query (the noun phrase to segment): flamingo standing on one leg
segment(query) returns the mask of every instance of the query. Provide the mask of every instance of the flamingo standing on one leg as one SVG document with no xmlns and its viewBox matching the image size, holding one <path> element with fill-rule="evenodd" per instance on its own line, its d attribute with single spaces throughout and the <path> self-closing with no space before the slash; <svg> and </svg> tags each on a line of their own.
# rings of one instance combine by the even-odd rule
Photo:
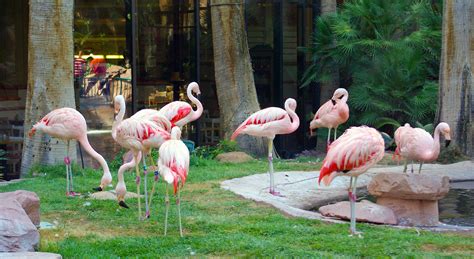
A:
<svg viewBox="0 0 474 259">
<path fill-rule="evenodd" d="M 148 120 L 154 123 L 165 131 L 169 133 L 171 132 L 171 123 L 166 117 L 156 110 L 150 109 L 142 109 L 130 117 L 139 120 Z M 112 128 L 112 135 L 115 140 L 116 136 L 117 127 L 123 120 L 125 114 L 126 106 L 124 97 L 121 95 L 117 95 L 114 100 L 115 114 L 116 114 L 114 122 Z M 145 145 L 149 145 L 143 159 L 144 169 L 145 196 L 147 196 L 147 173 L 146 158 L 151 150 L 151 148 L 158 148 L 163 142 L 163 141 L 168 139 L 169 135 L 164 132 L 160 131 L 161 137 L 163 139 L 157 141 L 145 142 Z M 157 180 L 158 182 L 159 174 L 158 170 L 154 170 L 154 182 L 152 190 L 149 201 L 146 199 L 146 216 L 149 217 L 149 209 L 155 189 L 156 184 Z M 135 163 L 140 161 L 140 159 L 137 160 L 133 159 L 130 162 L 123 165 L 119 168 L 119 174 L 135 166 Z M 156 169 L 153 158 L 151 160 Z M 119 199 L 119 204 L 124 207 L 122 203 L 121 204 Z M 121 185 L 118 189 L 122 189 Z M 123 189 L 125 186 L 123 183 Z"/>
<path fill-rule="evenodd" d="M 81 113 L 74 109 L 65 107 L 53 110 L 36 123 L 29 132 L 29 136 L 32 137 L 37 130 L 41 131 L 53 137 L 66 141 L 67 145 L 67 153 L 64 161 L 66 165 L 67 183 L 67 191 L 66 195 L 71 196 L 75 196 L 76 194 L 73 190 L 72 169 L 70 163 L 69 152 L 70 140 L 74 139 L 78 141 L 87 153 L 97 160 L 103 169 L 103 174 L 99 188 L 103 189 L 112 182 L 112 176 L 110 173 L 108 165 L 104 158 L 91 147 L 87 137 L 87 125 L 85 120 Z"/>
<path fill-rule="evenodd" d="M 351 235 L 360 234 L 356 230 L 355 212 L 356 192 L 356 187 L 357 177 L 365 172 L 384 157 L 384 140 L 378 131 L 372 128 L 365 126 L 359 127 L 350 127 L 342 136 L 332 143 L 324 160 L 319 176 L 319 184 L 321 181 L 328 186 L 335 177 L 341 175 L 350 176 L 350 186 L 348 190 L 349 197 L 351 204 L 351 222 L 350 229 Z"/>
<path fill-rule="evenodd" d="M 434 138 L 426 131 L 421 128 L 412 128 L 408 123 L 403 127 L 398 128 L 395 133 L 395 141 L 397 145 L 396 154 L 403 157 L 405 161 L 404 173 L 407 171 L 407 164 L 408 160 L 412 161 L 411 170 L 413 174 L 413 161 L 420 161 L 419 172 L 421 174 L 421 168 L 424 162 L 431 162 L 437 159 L 440 152 L 440 144 L 439 142 L 440 134 L 443 134 L 446 140 L 446 146 L 448 146 L 450 142 L 450 128 L 448 124 L 443 121 L 436 126 L 434 133 Z"/>
<path fill-rule="evenodd" d="M 313 120 L 310 123 L 310 131 L 312 136 L 313 130 L 319 128 L 328 128 L 327 148 L 330 144 L 331 129 L 335 129 L 334 132 L 334 140 L 336 140 L 337 131 L 337 127 L 341 124 L 345 123 L 349 117 L 349 108 L 347 104 L 348 97 L 348 93 L 346 89 L 342 88 L 338 88 L 334 93 L 332 98 L 321 106 L 316 113 Z"/>
<path fill-rule="evenodd" d="M 203 107 L 201 103 L 193 94 L 194 93 L 199 96 L 201 94 L 199 86 L 196 82 L 191 82 L 187 88 L 187 95 L 189 99 L 192 103 L 196 105 L 197 109 L 193 110 L 191 105 L 189 103 L 181 101 L 175 101 L 168 104 L 161 108 L 159 111 L 161 113 L 173 124 L 177 126 L 182 127 L 186 124 L 193 121 L 197 120 L 201 116 L 203 111 Z"/>
<path fill-rule="evenodd" d="M 268 156 L 270 180 L 270 193 L 273 195 L 279 195 L 279 193 L 275 191 L 274 187 L 273 170 L 273 162 L 272 164 L 273 156 L 272 154 L 273 150 L 273 140 L 276 134 L 289 134 L 295 131 L 299 126 L 300 121 L 295 111 L 297 104 L 295 100 L 289 97 L 285 102 L 285 110 L 275 107 L 266 108 L 253 114 L 242 123 L 234 132 L 231 137 L 233 141 L 240 134 L 246 134 L 254 136 L 259 136 L 268 138 Z"/>
<path fill-rule="evenodd" d="M 180 234 L 181 238 L 183 236 L 181 220 L 180 203 L 180 191 L 186 180 L 189 169 L 189 151 L 185 144 L 180 140 L 181 134 L 179 127 L 173 127 L 171 134 L 171 139 L 163 143 L 159 150 L 159 154 L 160 154 L 158 162 L 159 169 L 163 175 L 163 179 L 169 184 L 173 184 L 175 197 L 177 193 L 176 203 L 178 208 L 178 215 Z M 167 234 L 168 213 L 169 207 L 168 184 L 166 187 L 166 195 L 165 200 L 166 204 L 165 221 L 165 227 L 164 234 Z"/>
</svg>

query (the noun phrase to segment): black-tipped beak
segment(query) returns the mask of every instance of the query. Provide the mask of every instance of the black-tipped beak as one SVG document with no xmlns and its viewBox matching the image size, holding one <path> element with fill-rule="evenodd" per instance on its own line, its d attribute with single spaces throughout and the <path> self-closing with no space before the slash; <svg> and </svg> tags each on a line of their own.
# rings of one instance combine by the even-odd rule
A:
<svg viewBox="0 0 474 259">
<path fill-rule="evenodd" d="M 119 207 L 120 205 L 121 207 L 129 209 L 128 205 L 123 201 L 120 201 L 119 203 Z"/>
<path fill-rule="evenodd" d="M 113 119 L 115 121 L 118 114 L 117 112 L 114 112 Z"/>
<path fill-rule="evenodd" d="M 335 105 L 336 105 L 336 101 L 332 99 L 331 100 L 332 104 Z"/>
<path fill-rule="evenodd" d="M 98 186 L 100 187 L 93 188 L 93 190 L 97 191 L 101 192 L 99 191 L 103 191 L 102 187 Z"/>
<path fill-rule="evenodd" d="M 445 147 L 448 147 L 450 145 L 451 141 L 452 140 L 445 140 Z"/>
</svg>

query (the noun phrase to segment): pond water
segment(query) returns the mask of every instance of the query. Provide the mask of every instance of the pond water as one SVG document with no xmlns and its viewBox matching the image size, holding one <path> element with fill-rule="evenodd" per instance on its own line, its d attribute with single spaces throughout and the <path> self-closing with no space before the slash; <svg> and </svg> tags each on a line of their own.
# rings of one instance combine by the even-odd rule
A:
<svg viewBox="0 0 474 259">
<path fill-rule="evenodd" d="M 449 192 L 445 198 L 439 201 L 440 221 L 447 224 L 453 225 L 457 225 L 474 227 L 474 181 L 469 181 L 465 182 L 459 182 L 451 183 Z"/>
</svg>

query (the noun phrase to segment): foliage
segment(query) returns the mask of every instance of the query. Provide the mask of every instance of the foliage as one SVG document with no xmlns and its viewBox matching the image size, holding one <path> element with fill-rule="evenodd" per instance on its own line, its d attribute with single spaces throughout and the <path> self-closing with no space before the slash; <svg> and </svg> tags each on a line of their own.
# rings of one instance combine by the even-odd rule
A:
<svg viewBox="0 0 474 259">
<path fill-rule="evenodd" d="M 351 115 L 349 124 L 365 124 L 380 128 L 386 127 L 395 128 L 401 123 L 409 122 L 414 125 L 418 122 L 424 124 L 433 122 L 437 101 L 437 83 L 441 43 L 441 14 L 439 10 L 440 3 L 432 3 L 427 0 L 404 0 L 396 1 L 374 0 L 354 0 L 346 1 L 339 12 L 321 17 L 316 20 L 312 46 L 307 49 L 312 55 L 313 64 L 306 70 L 303 80 L 305 86 L 314 81 L 323 82 L 330 80 L 335 71 L 339 71 L 342 81 L 349 86 Z"/>
<path fill-rule="evenodd" d="M 184 232 L 184 238 L 179 237 L 176 206 L 172 197 L 168 235 L 163 237 L 164 213 L 164 187 L 160 181 L 157 187 L 157 193 L 153 201 L 150 220 L 137 221 L 137 199 L 128 199 L 127 203 L 131 208 L 127 210 L 118 206 L 115 201 L 84 198 L 68 198 L 63 194 L 66 183 L 64 165 L 36 168 L 37 174 L 43 176 L 0 187 L 0 193 L 22 189 L 36 192 L 41 200 L 41 219 L 56 225 L 54 229 L 40 229 L 41 238 L 39 250 L 43 252 L 52 252 L 61 254 L 65 258 L 93 258 L 127 258 L 188 257 L 194 255 L 200 257 L 342 257 L 469 257 L 474 251 L 474 238 L 464 233 L 437 233 L 423 230 L 401 229 L 358 223 L 358 229 L 364 232 L 364 239 L 348 237 L 348 224 L 329 224 L 314 220 L 287 216 L 272 207 L 244 199 L 220 187 L 220 182 L 224 180 L 267 171 L 267 160 L 260 160 L 239 164 L 222 164 L 214 160 L 208 160 L 208 165 L 200 167 L 192 166 L 188 179 L 181 193 L 181 202 Z M 100 181 L 101 170 L 73 168 L 75 173 L 74 184 L 77 191 L 85 194 Z M 275 161 L 275 171 L 299 170 L 317 170 L 321 165 Z M 124 176 L 128 191 L 135 192 L 135 175 L 127 172 Z M 152 181 L 149 174 L 148 182 Z"/>
<path fill-rule="evenodd" d="M 239 148 L 237 144 L 237 142 L 228 140 L 221 140 L 217 145 L 213 146 L 201 146 L 196 148 L 194 153 L 192 154 L 199 158 L 212 159 L 213 159 L 218 155 L 222 153 L 237 151 L 239 150 Z"/>
</svg>

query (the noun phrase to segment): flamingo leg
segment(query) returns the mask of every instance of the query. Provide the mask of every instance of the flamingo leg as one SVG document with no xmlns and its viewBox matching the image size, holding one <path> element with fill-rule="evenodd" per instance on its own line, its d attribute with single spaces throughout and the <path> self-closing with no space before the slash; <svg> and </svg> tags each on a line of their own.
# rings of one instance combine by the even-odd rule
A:
<svg viewBox="0 0 474 259">
<path fill-rule="evenodd" d="M 336 128 L 334 130 L 334 140 L 333 140 L 334 142 L 337 138 L 337 130 L 338 126 L 336 126 Z"/>
<path fill-rule="evenodd" d="M 66 158 L 65 156 L 64 161 L 66 168 L 66 173 L 67 183 L 66 192 L 66 196 L 69 196 L 70 192 L 70 188 L 69 175 L 69 164 L 68 166 L 69 160 L 68 156 L 69 150 L 69 141 L 67 141 L 67 145 Z"/>
<path fill-rule="evenodd" d="M 327 150 L 326 150 L 327 152 L 329 150 L 330 142 L 331 144 L 330 140 L 331 132 L 331 128 L 329 128 L 328 131 L 327 146 Z"/>
<path fill-rule="evenodd" d="M 357 181 L 357 177 L 352 177 L 351 175 L 351 183 L 350 185 L 351 191 L 349 191 L 350 206 L 351 212 L 350 232 L 351 233 L 350 236 L 359 235 L 357 236 L 361 237 L 361 233 L 356 231 L 356 222 L 355 211 L 356 199 Z"/>
<path fill-rule="evenodd" d="M 151 162 L 152 164 L 155 169 L 154 174 L 154 180 L 150 196 L 149 201 L 149 206 L 151 207 L 153 195 L 154 195 L 156 183 L 158 182 L 159 178 L 159 172 L 155 163 L 152 156 L 150 154 Z"/>
<path fill-rule="evenodd" d="M 144 173 L 144 184 L 145 202 L 145 218 L 149 218 L 150 214 L 150 210 L 148 202 L 147 184 L 147 175 L 148 171 L 146 163 L 146 158 L 148 155 L 149 154 L 145 154 L 145 156 L 142 160 Z"/>
<path fill-rule="evenodd" d="M 413 167 L 414 162 L 412 159 L 411 164 L 411 173 L 414 173 L 414 165 Z"/>
<path fill-rule="evenodd" d="M 274 182 L 274 178 L 273 171 L 274 173 L 273 164 L 273 139 L 269 139 L 268 146 L 268 156 L 269 166 L 270 182 L 270 186 L 269 190 L 270 194 L 277 196 L 281 196 L 280 195 L 279 193 L 275 191 Z"/>
<path fill-rule="evenodd" d="M 406 173 L 407 173 L 407 169 L 408 161 L 406 158 L 404 164 L 404 168 L 403 172 Z"/>
<path fill-rule="evenodd" d="M 164 234 L 166 237 L 167 232 L 168 220 L 169 204 L 170 202 L 168 192 L 168 184 L 166 184 L 165 199 L 165 203 L 166 207 L 165 212 L 165 225 Z"/>
<path fill-rule="evenodd" d="M 421 170 L 423 163 L 424 162 L 420 162 L 419 170 L 419 174 L 421 174 Z"/>
<path fill-rule="evenodd" d="M 138 217 L 140 221 L 141 219 L 141 209 L 140 192 L 140 174 L 138 166 L 139 165 L 138 156 L 137 154 L 134 154 L 134 158 L 136 162 L 135 164 L 136 176 L 137 193 L 138 205 Z"/>
<path fill-rule="evenodd" d="M 180 202 L 181 204 L 180 199 L 180 188 L 178 188 L 177 201 L 176 201 L 178 209 L 178 218 L 179 224 L 180 236 L 183 237 L 182 224 L 181 217 Z"/>
</svg>

